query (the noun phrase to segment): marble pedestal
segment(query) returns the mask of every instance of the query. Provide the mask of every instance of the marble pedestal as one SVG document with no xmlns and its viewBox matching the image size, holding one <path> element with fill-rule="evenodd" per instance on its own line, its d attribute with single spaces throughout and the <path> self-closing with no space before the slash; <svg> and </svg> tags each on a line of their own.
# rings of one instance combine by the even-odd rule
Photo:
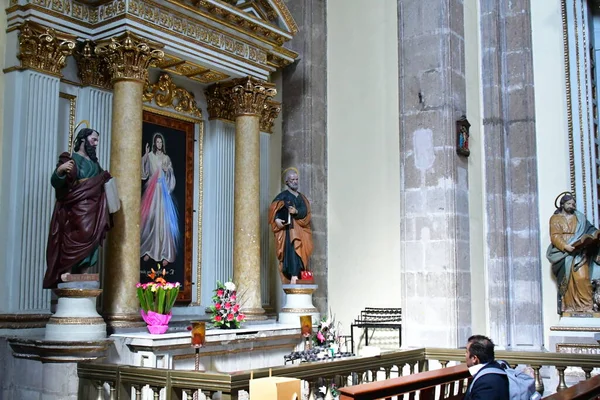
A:
<svg viewBox="0 0 600 400">
<path fill-rule="evenodd" d="M 312 315 L 312 323 L 314 327 L 319 323 L 320 315 L 312 301 L 312 295 L 318 286 L 313 284 L 284 284 L 282 287 L 285 293 L 284 304 L 279 315 L 279 322 L 285 324 L 300 327 L 300 316 L 305 315 Z"/>
<path fill-rule="evenodd" d="M 78 282 L 68 282 L 59 284 L 57 289 L 54 289 L 54 293 L 58 296 L 58 301 L 55 314 L 49 320 L 46 326 L 45 337 L 46 340 L 62 341 L 88 341 L 101 340 L 106 338 L 106 324 L 102 317 L 98 314 L 96 307 L 97 297 L 103 292 L 99 287 L 99 281 L 80 281 Z"/>
</svg>

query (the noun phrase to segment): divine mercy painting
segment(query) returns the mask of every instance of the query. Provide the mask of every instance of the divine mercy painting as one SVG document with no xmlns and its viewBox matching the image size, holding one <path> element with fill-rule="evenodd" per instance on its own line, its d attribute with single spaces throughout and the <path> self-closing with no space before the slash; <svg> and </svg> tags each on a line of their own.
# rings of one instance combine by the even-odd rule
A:
<svg viewBox="0 0 600 400">
<path fill-rule="evenodd" d="M 171 117 L 154 113 L 146 109 L 143 120 L 141 177 L 142 181 L 140 232 L 140 278 L 143 283 L 148 280 L 146 276 L 152 269 L 156 270 L 160 267 L 166 270 L 166 279 L 170 282 L 181 282 L 180 301 L 191 300 L 191 229 L 192 199 L 193 179 L 193 145 L 194 124 Z"/>
</svg>

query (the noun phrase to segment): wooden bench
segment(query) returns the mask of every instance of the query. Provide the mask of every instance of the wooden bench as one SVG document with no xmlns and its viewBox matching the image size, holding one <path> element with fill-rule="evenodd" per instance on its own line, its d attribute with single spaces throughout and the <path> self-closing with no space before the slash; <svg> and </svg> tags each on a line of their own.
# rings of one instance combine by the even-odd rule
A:
<svg viewBox="0 0 600 400">
<path fill-rule="evenodd" d="M 365 346 L 368 346 L 368 342 L 369 338 L 368 333 L 369 328 L 376 329 L 376 328 L 397 329 L 399 333 L 399 348 L 402 344 L 401 324 L 402 318 L 402 313 L 401 308 L 378 308 L 368 307 L 361 311 L 360 315 L 351 325 L 351 341 L 352 351 L 354 354 L 354 328 L 360 328 L 364 329 L 365 337 Z"/>
</svg>

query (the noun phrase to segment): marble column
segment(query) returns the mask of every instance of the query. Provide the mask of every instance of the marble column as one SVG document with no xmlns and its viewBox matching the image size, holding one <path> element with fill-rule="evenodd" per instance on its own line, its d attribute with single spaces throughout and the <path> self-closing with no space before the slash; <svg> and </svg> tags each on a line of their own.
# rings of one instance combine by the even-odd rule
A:
<svg viewBox="0 0 600 400">
<path fill-rule="evenodd" d="M 142 96 L 144 83 L 147 77 L 148 68 L 164 57 L 164 53 L 158 49 L 160 45 L 149 42 L 145 39 L 127 32 L 122 35 L 98 44 L 94 52 L 104 58 L 107 63 L 113 86 L 112 136 L 110 160 L 110 172 L 116 179 L 122 209 L 114 215 L 114 226 L 109 233 L 107 243 L 107 257 L 105 265 L 103 314 L 110 329 L 114 330 L 136 325 L 141 321 L 135 289 L 135 285 L 139 280 L 140 256 L 140 225 L 142 114 L 143 109 Z"/>
<path fill-rule="evenodd" d="M 249 78 L 245 78 L 238 81 L 231 89 L 231 97 L 236 122 L 234 184 L 234 240 L 233 259 L 234 281 L 238 287 L 238 291 L 243 297 L 243 311 L 249 319 L 265 319 L 261 299 L 260 255 L 260 118 L 265 106 L 265 102 L 276 94 L 274 85 Z"/>
</svg>

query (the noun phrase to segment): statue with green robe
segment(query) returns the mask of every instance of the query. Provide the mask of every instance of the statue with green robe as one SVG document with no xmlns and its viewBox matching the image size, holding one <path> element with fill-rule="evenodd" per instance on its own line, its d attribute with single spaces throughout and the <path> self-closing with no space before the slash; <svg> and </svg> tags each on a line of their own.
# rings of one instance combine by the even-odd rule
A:
<svg viewBox="0 0 600 400">
<path fill-rule="evenodd" d="M 43 284 L 43 288 L 55 288 L 62 280 L 61 276 L 66 273 L 85 273 L 98 262 L 98 249 L 112 225 L 104 185 L 112 176 L 99 165 L 96 153 L 100 134 L 93 129 L 85 128 L 79 131 L 75 140 L 72 154 L 65 152 L 60 155 L 56 168 L 50 178 L 56 194 L 56 201 L 51 221 L 46 252 L 47 268 Z"/>
</svg>

